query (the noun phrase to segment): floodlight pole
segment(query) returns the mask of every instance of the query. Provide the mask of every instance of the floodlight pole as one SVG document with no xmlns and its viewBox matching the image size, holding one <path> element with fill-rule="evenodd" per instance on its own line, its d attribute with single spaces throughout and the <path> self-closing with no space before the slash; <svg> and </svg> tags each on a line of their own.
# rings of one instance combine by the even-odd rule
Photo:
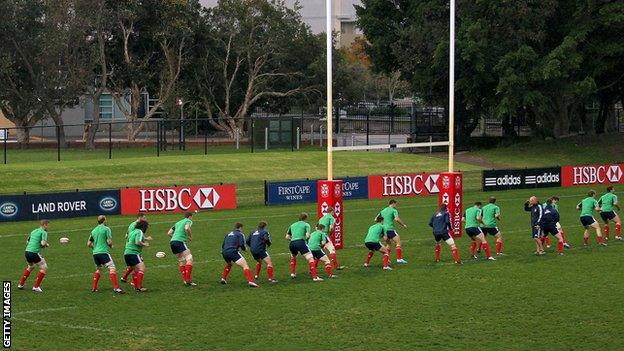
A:
<svg viewBox="0 0 624 351">
<path fill-rule="evenodd" d="M 453 173 L 454 169 L 454 128 L 455 130 L 454 101 L 455 75 L 455 0 L 450 0 L 450 42 L 449 65 L 449 138 L 448 161 L 448 171 Z"/>
<path fill-rule="evenodd" d="M 332 75 L 332 60 L 333 42 L 332 33 L 333 35 L 332 24 L 332 0 L 326 0 L 326 56 L 327 60 L 326 64 L 327 104 L 326 108 L 327 128 L 327 180 L 333 180 L 333 156 L 332 152 L 333 144 L 333 123 L 332 119 L 333 113 L 333 91 L 332 86 L 333 82 Z"/>
</svg>

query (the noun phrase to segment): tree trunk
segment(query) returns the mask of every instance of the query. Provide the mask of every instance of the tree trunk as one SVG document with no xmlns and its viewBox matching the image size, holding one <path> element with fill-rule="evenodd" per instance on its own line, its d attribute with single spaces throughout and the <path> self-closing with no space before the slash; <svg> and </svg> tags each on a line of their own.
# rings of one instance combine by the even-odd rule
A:
<svg viewBox="0 0 624 351">
<path fill-rule="evenodd" d="M 95 150 L 95 137 L 97 132 L 99 128 L 100 114 L 100 98 L 102 94 L 101 90 L 97 91 L 92 95 L 93 101 L 93 120 L 89 129 L 87 136 L 85 145 L 86 149 L 91 150 Z"/>
<path fill-rule="evenodd" d="M 56 126 L 60 127 L 57 130 L 59 135 L 57 137 L 60 142 L 61 149 L 62 148 L 67 148 L 68 146 L 64 129 L 64 123 L 61 115 L 62 113 L 62 109 L 58 113 L 55 111 L 49 111 L 50 116 L 54 122 Z"/>
<path fill-rule="evenodd" d="M 512 119 L 510 115 L 507 115 L 502 121 L 502 125 L 503 137 L 511 137 L 513 138 L 518 136 L 517 132 L 516 131 L 512 122 Z"/>
<path fill-rule="evenodd" d="M 552 124 L 552 133 L 555 138 L 558 138 L 569 134 L 570 124 L 570 116 L 568 111 L 568 107 L 565 103 L 563 97 L 559 96 L 553 98 L 552 104 L 553 110 L 551 115 L 553 119 Z"/>
<path fill-rule="evenodd" d="M 16 128 L 16 135 L 18 144 L 21 149 L 28 148 L 30 136 L 30 131 L 32 127 L 32 126 L 25 124 L 19 123 L 15 123 Z"/>
</svg>

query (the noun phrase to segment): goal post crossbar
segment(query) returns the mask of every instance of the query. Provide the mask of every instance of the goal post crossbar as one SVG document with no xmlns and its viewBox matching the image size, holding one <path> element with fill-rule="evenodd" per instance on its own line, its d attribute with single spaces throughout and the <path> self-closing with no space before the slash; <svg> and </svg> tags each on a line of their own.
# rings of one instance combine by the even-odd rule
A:
<svg viewBox="0 0 624 351">
<path fill-rule="evenodd" d="M 333 151 L 346 151 L 369 150 L 397 149 L 404 148 L 432 147 L 443 146 L 449 146 L 451 142 L 447 141 L 441 141 L 437 142 L 428 142 L 414 143 L 392 144 L 366 145 L 345 146 L 335 147 L 330 148 Z"/>
</svg>

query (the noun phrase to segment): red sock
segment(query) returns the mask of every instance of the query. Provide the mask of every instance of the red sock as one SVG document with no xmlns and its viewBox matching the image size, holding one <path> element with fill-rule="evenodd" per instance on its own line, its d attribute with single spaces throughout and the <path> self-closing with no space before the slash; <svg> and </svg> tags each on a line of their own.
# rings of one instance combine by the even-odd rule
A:
<svg viewBox="0 0 624 351">
<path fill-rule="evenodd" d="M 486 254 L 486 257 L 491 257 L 491 253 L 490 251 L 489 244 L 487 243 L 482 243 L 482 246 Z M 453 257 L 455 258 L 454 254 Z"/>
<path fill-rule="evenodd" d="M 471 256 L 474 256 L 475 254 L 477 243 L 476 241 L 471 241 L 470 252 L 471 252 Z"/>
<path fill-rule="evenodd" d="M 293 256 L 291 256 L 290 263 L 290 274 L 295 274 L 296 272 L 296 258 Z"/>
<path fill-rule="evenodd" d="M 584 237 L 583 240 L 584 245 L 587 246 L 588 246 L 589 242 L 589 237 Z"/>
<path fill-rule="evenodd" d="M 452 255 L 455 262 L 458 263 L 461 261 L 460 258 L 459 253 L 457 249 L 457 248 L 453 249 L 452 250 Z M 486 248 L 486 254 L 489 250 L 489 246 L 488 248 L 487 244 L 482 244 L 483 247 Z"/>
<path fill-rule="evenodd" d="M 186 265 L 179 265 L 179 271 L 182 277 L 184 282 L 186 282 Z"/>
<path fill-rule="evenodd" d="M 222 279 L 227 280 L 227 278 L 229 274 L 232 267 L 230 264 L 226 264 L 223 271 L 222 275 Z"/>
<path fill-rule="evenodd" d="M 133 268 L 131 267 L 127 267 L 127 268 L 124 274 L 122 279 L 125 280 L 127 280 L 128 277 L 133 270 Z"/>
<path fill-rule="evenodd" d="M 138 285 L 138 271 L 135 271 L 133 274 L 132 280 L 134 288 L 135 286 L 135 289 Z"/>
<path fill-rule="evenodd" d="M 144 272 L 142 271 L 138 271 L 137 274 L 136 283 L 135 288 L 140 289 L 142 288 L 143 280 L 144 276 Z"/>
<path fill-rule="evenodd" d="M 389 261 L 389 254 L 384 254 L 383 259 L 383 267 L 388 267 Z"/>
<path fill-rule="evenodd" d="M 477 242 L 477 251 L 480 251 L 481 249 L 481 242 Z"/>
<path fill-rule="evenodd" d="M 561 229 L 560 233 L 561 233 L 563 240 L 564 244 L 565 243 L 567 242 L 565 234 L 563 229 Z"/>
<path fill-rule="evenodd" d="M 441 248 L 440 244 L 436 244 L 435 249 L 435 259 L 437 262 L 440 261 Z"/>
<path fill-rule="evenodd" d="M 319 268 L 318 267 L 319 260 L 318 259 L 314 259 L 314 264 L 315 268 Z"/>
<path fill-rule="evenodd" d="M 273 280 L 273 266 L 268 265 L 267 268 L 267 273 L 269 280 Z"/>
<path fill-rule="evenodd" d="M 557 250 L 559 253 L 563 253 L 564 246 L 564 242 L 563 241 L 559 241 L 557 245 Z"/>
<path fill-rule="evenodd" d="M 368 264 L 369 264 L 374 254 L 374 251 L 369 251 L 366 258 L 365 263 Z"/>
<path fill-rule="evenodd" d="M 616 224 L 615 229 L 616 231 L 616 235 L 617 237 L 621 237 L 621 224 Z"/>
<path fill-rule="evenodd" d="M 548 236 L 544 238 L 544 240 L 547 246 L 550 246 L 551 244 L 550 236 L 549 238 Z"/>
<path fill-rule="evenodd" d="M 317 270 L 315 266 L 314 262 L 309 262 L 309 268 L 312 278 L 314 278 L 314 279 L 318 277 Z"/>
<path fill-rule="evenodd" d="M 31 272 L 32 271 L 27 269 L 30 267 L 27 267 L 24 271 L 19 281 L 19 285 L 23 286 L 25 283 L 25 282 L 29 276 Z"/>
<path fill-rule="evenodd" d="M 325 264 L 325 270 L 328 276 L 332 276 L 333 275 L 332 268 L 331 264 Z"/>
<path fill-rule="evenodd" d="M 397 260 L 399 260 L 403 258 L 402 252 L 402 248 L 401 246 L 397 246 L 396 249 L 396 254 Z"/>
<path fill-rule="evenodd" d="M 599 236 L 597 237 L 599 244 L 603 244 L 604 242 L 603 237 L 601 236 Z"/>
<path fill-rule="evenodd" d="M 607 241 L 610 237 L 610 228 L 608 224 L 605 224 L 604 228 L 605 234 L 606 239 L 607 237 Z"/>
<path fill-rule="evenodd" d="M 338 269 L 339 268 L 339 264 L 337 260 L 337 254 L 335 252 L 331 252 L 329 256 L 332 263 L 333 263 L 333 267 L 334 269 Z"/>
<path fill-rule="evenodd" d="M 247 268 L 243 270 L 244 275 L 249 283 L 254 281 L 252 273 L 250 269 L 248 268 Z"/>
<path fill-rule="evenodd" d="M 34 286 L 36 288 L 40 287 L 41 284 L 46 274 L 40 271 L 37 276 L 35 281 Z"/>
<path fill-rule="evenodd" d="M 112 283 L 114 289 L 119 289 L 119 286 L 116 274 L 116 272 L 109 272 L 109 276 Z"/>
<path fill-rule="evenodd" d="M 192 280 L 192 274 L 193 266 L 192 264 L 188 264 L 186 265 L 185 274 L 185 282 L 191 282 Z"/>
<path fill-rule="evenodd" d="M 502 243 L 503 245 L 502 241 L 497 241 L 496 244 L 496 250 L 497 254 L 501 254 L 502 252 Z"/>
<path fill-rule="evenodd" d="M 256 265 L 255 272 L 255 276 L 259 277 L 260 275 L 261 270 L 262 268 L 262 264 L 261 262 L 257 262 Z"/>
<path fill-rule="evenodd" d="M 92 288 L 94 290 L 98 288 L 98 283 L 100 278 L 100 274 L 99 270 L 96 270 L 93 275 L 93 279 Z"/>
</svg>

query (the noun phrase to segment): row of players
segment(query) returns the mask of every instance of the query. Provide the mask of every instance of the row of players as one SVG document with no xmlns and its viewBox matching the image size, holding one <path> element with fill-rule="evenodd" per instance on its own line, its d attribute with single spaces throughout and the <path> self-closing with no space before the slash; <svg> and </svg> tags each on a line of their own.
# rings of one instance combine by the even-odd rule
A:
<svg viewBox="0 0 624 351">
<path fill-rule="evenodd" d="M 334 228 L 333 208 L 329 208 L 327 214 L 319 219 L 316 229 L 312 233 L 306 212 L 299 215 L 299 220 L 289 227 L 286 237 L 290 242 L 290 277 L 296 278 L 296 257 L 301 254 L 307 262 L 313 281 L 322 281 L 317 272 L 318 263 L 322 261 L 329 278 L 335 277 L 333 271 L 345 268 L 339 265 L 335 249 L 328 235 Z M 250 287 L 259 287 L 255 280 L 259 277 L 263 261 L 266 265 L 269 282 L 274 283 L 273 264 L 267 249 L 272 243 L 264 221 L 246 238 L 242 233 L 243 225 L 236 222 L 233 230 L 225 236 L 222 246 L 222 255 L 226 263 L 220 282 L 225 285 L 233 264 L 241 267 Z M 402 264 L 408 263 L 403 259 L 401 239 L 395 228 L 395 222 L 403 227 L 408 228 L 398 215 L 396 200 L 390 200 L 389 206 L 382 210 L 375 218 L 375 223 L 369 228 L 364 244 L 369 251 L 364 264 L 367 268 L 376 251 L 383 253 L 383 270 L 390 270 L 389 261 L 391 242 L 395 243 L 397 263 Z M 496 200 L 493 196 L 485 207 L 479 202 L 465 211 L 463 218 L 466 232 L 471 239 L 471 257 L 476 258 L 475 251 L 483 249 L 488 260 L 493 260 L 485 235 L 493 235 L 496 239 L 496 255 L 502 255 L 503 239 L 497 224 L 500 219 L 500 209 L 496 204 Z M 550 245 L 547 241 L 549 233 L 559 240 L 557 250 L 563 255 L 563 248 L 567 246 L 563 229 L 559 223 L 557 197 L 550 198 L 542 205 L 534 195 L 525 204 L 525 210 L 531 212 L 532 236 L 535 240 L 538 255 L 544 254 L 544 245 Z M 621 241 L 621 222 L 614 208 L 620 209 L 613 187 L 608 187 L 606 194 L 596 201 L 595 192 L 590 191 L 587 197 L 576 206 L 581 212 L 581 222 L 585 229 L 584 244 L 588 246 L 589 228 L 595 228 L 600 245 L 605 245 L 598 222 L 593 218 L 593 210 L 599 211 L 605 223 L 605 232 L 609 233 L 609 221 L 616 223 L 616 238 Z M 146 235 L 149 224 L 144 214 L 139 214 L 136 220 L 130 224 L 127 231 L 124 258 L 127 267 L 121 281 L 125 282 L 132 273 L 132 284 L 137 292 L 144 292 L 143 281 L 145 266 L 142 257 L 142 249 L 148 246 L 152 238 Z M 107 224 L 105 216 L 98 216 L 98 223 L 89 236 L 86 246 L 91 247 L 96 268 L 93 277 L 92 291 L 97 292 L 101 269 L 108 269 L 114 292 L 123 293 L 117 279 L 116 268 L 109 251 L 113 244 L 111 231 Z M 193 257 L 187 243 L 192 240 L 192 213 L 187 212 L 184 217 L 168 230 L 171 251 L 177 257 L 179 270 L 185 285 L 190 286 L 197 285 L 192 281 Z M 32 291 L 43 292 L 40 287 L 47 270 L 47 263 L 40 253 L 42 249 L 49 246 L 47 232 L 49 220 L 41 220 L 41 226 L 30 233 L 26 249 L 25 257 L 28 264 L 19 281 L 18 288 L 23 290 L 26 280 L 37 265 L 39 270 Z M 435 240 L 435 261 L 440 262 L 441 242 L 446 242 L 451 248 L 454 261 L 461 264 L 459 252 L 450 234 L 453 230 L 446 205 L 442 205 L 429 221 Z M 246 260 L 241 254 L 248 246 L 256 263 L 256 270 L 253 276 Z"/>
</svg>

